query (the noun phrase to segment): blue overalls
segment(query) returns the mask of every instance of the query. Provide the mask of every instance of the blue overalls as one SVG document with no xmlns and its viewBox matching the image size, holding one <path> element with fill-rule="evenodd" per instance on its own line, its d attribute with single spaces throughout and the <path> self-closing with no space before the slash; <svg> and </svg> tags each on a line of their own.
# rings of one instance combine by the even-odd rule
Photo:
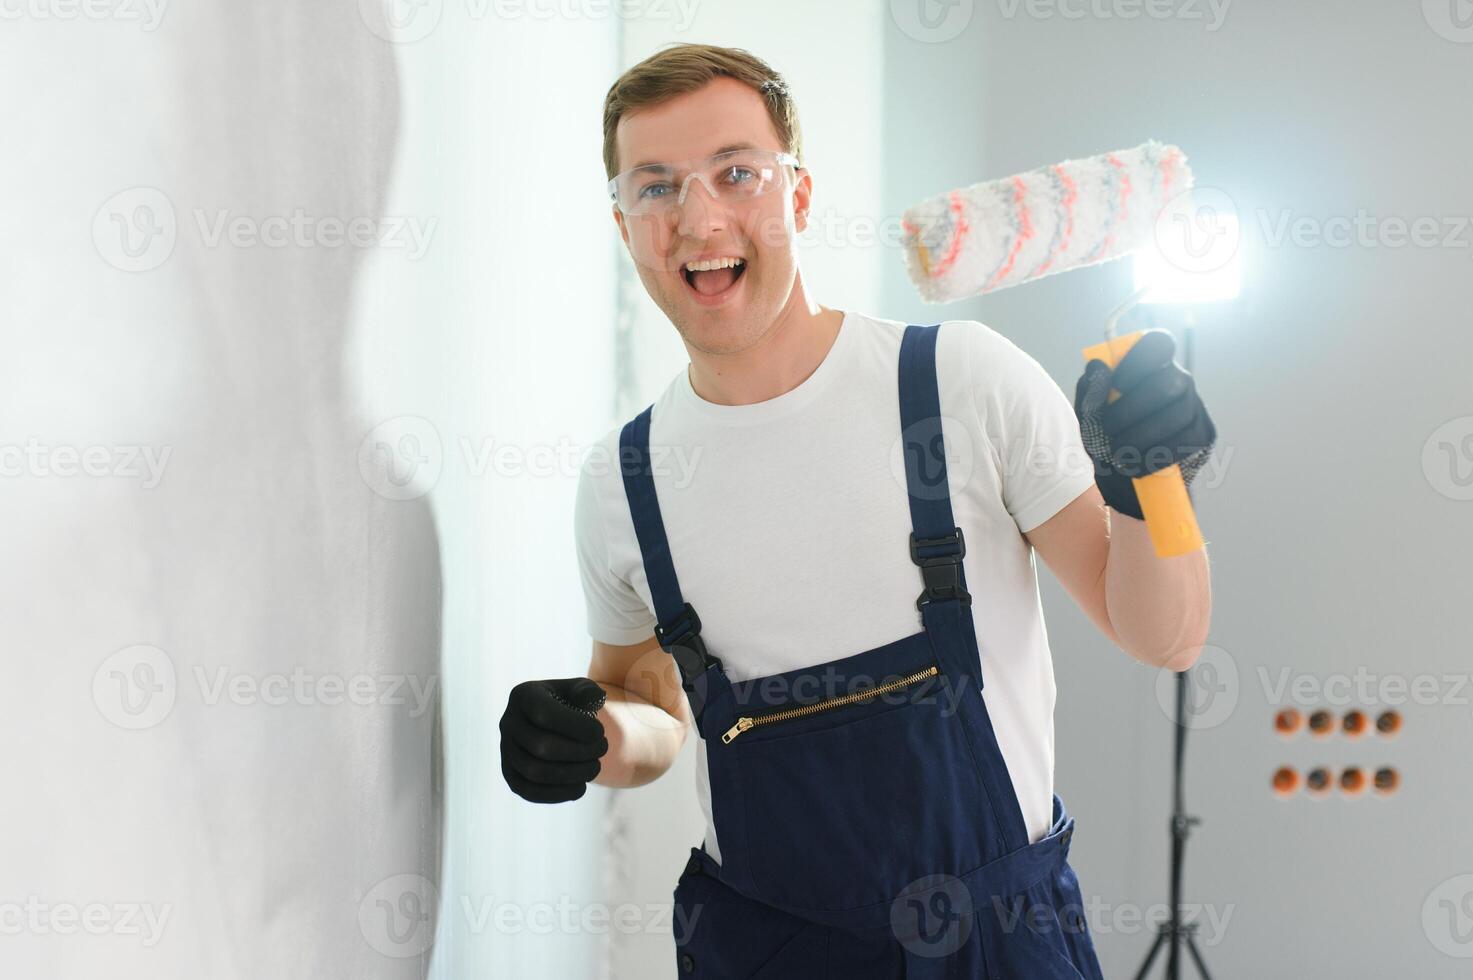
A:
<svg viewBox="0 0 1473 980">
<path fill-rule="evenodd" d="M 700 619 L 680 590 L 659 509 L 649 458 L 650 405 L 620 431 L 621 472 L 657 616 L 659 644 L 674 657 L 706 751 L 713 821 L 722 846 L 722 863 L 695 846 L 674 891 L 678 976 L 727 980 L 941 980 L 1079 980 L 1102 980 L 1075 874 L 1066 861 L 1074 823 L 1056 794 L 1050 831 L 1032 844 L 982 697 L 981 662 L 963 574 L 964 537 L 954 522 L 945 465 L 935 359 L 938 326 L 908 326 L 904 331 L 899 358 L 899 408 L 911 518 L 910 558 L 921 570 L 920 631 L 873 649 L 813 667 L 733 683 L 700 637 Z"/>
</svg>

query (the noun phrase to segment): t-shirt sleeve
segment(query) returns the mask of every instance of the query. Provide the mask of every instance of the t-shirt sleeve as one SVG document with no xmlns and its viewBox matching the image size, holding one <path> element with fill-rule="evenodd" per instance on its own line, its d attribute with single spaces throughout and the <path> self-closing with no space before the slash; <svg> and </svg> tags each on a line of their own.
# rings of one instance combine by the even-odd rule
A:
<svg viewBox="0 0 1473 980">
<path fill-rule="evenodd" d="M 978 423 L 996 448 L 1001 466 L 1004 504 L 1022 533 L 1038 527 L 1094 484 L 1093 466 L 1083 447 L 1079 424 L 1069 398 L 1038 361 L 1007 338 L 983 324 L 968 323 L 975 331 L 969 362 Z"/>
<path fill-rule="evenodd" d="M 629 645 L 642 642 L 653 635 L 656 619 L 630 583 L 612 572 L 604 519 L 601 509 L 597 485 L 598 475 L 589 473 L 589 465 L 586 459 L 580 473 L 575 502 L 574 531 L 578 564 L 586 607 L 586 629 L 592 639 L 614 645 Z"/>
</svg>

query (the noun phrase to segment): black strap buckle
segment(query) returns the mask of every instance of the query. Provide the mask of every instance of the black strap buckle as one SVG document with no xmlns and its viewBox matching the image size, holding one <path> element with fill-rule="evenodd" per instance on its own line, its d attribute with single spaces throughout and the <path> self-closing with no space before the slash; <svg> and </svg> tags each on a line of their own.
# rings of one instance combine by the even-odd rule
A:
<svg viewBox="0 0 1473 980">
<path fill-rule="evenodd" d="M 917 608 L 921 610 L 930 602 L 957 599 L 964 605 L 971 606 L 971 596 L 961 585 L 961 563 L 966 551 L 964 536 L 960 527 L 956 527 L 951 534 L 936 538 L 917 538 L 913 531 L 910 537 L 910 553 L 913 562 L 921 568 L 925 588 L 916 601 Z M 955 552 L 922 557 L 920 553 L 922 549 L 928 550 L 954 545 Z"/>
<path fill-rule="evenodd" d="M 661 647 L 671 654 L 681 674 L 683 687 L 689 690 L 711 665 L 720 665 L 721 661 L 709 653 L 700 635 L 701 623 L 698 615 L 690 603 L 686 602 L 680 614 L 667 626 L 657 623 L 654 632 Z"/>
</svg>

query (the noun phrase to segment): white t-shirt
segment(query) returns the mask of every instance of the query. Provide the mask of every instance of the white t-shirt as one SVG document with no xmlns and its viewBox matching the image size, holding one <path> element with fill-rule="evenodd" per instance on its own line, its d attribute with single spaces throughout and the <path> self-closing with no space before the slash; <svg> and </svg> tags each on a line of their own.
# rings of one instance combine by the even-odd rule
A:
<svg viewBox="0 0 1473 980">
<path fill-rule="evenodd" d="M 682 369 L 655 403 L 649 432 L 654 482 L 681 591 L 701 617 L 704 642 L 735 681 L 822 664 L 889 643 L 920 630 L 921 573 L 909 556 L 910 515 L 900 448 L 897 359 L 905 324 L 848 311 L 831 350 L 813 373 L 793 390 L 760 403 L 736 406 L 714 404 L 698 397 Z M 966 538 L 965 576 L 981 653 L 985 701 L 1032 841 L 1044 837 L 1052 816 L 1055 683 L 1031 547 L 1023 536 L 1087 490 L 1094 480 L 1071 403 L 1037 361 L 1000 334 L 977 321 L 945 321 L 937 338 L 937 373 L 953 513 Z M 607 644 L 628 645 L 650 639 L 656 619 L 617 459 L 621 423 L 583 456 L 574 529 L 590 636 Z M 707 819 L 705 847 L 719 862 L 719 842 L 712 822 L 704 742 L 699 742 L 696 768 L 698 798 Z"/>
</svg>

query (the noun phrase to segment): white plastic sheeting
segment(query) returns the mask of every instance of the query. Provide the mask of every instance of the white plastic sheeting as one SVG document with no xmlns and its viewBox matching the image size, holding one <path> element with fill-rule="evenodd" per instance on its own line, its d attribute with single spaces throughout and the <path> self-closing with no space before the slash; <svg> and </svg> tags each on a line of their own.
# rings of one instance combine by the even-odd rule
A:
<svg viewBox="0 0 1473 980">
<path fill-rule="evenodd" d="M 0 36 L 0 80 L 8 94 L 0 136 L 5 225 L 0 237 L 0 565 L 5 806 L 0 821 L 0 975 L 36 978 L 420 978 L 434 968 L 443 976 L 534 976 L 534 962 L 589 976 L 600 939 L 501 929 L 483 911 L 594 886 L 600 805 L 550 815 L 517 800 L 499 783 L 494 724 L 512 680 L 578 672 L 588 657 L 580 622 L 570 621 L 572 475 L 528 481 L 466 466 L 465 442 L 575 439 L 608 423 L 612 286 L 610 243 L 590 235 L 569 247 L 561 206 L 601 223 L 597 105 L 611 72 L 614 23 L 455 22 L 485 5 L 446 6 L 437 30 L 416 39 L 386 29 L 373 0 L 312 3 L 12 3 Z M 541 175 L 592 188 L 539 210 L 526 194 L 529 159 L 551 151 Z M 538 70 L 577 88 L 581 103 L 566 113 L 526 104 Z M 548 292 L 546 261 L 559 249 L 584 264 L 586 290 Z M 441 808 L 442 691 L 445 716 L 449 805 Z"/>
</svg>

